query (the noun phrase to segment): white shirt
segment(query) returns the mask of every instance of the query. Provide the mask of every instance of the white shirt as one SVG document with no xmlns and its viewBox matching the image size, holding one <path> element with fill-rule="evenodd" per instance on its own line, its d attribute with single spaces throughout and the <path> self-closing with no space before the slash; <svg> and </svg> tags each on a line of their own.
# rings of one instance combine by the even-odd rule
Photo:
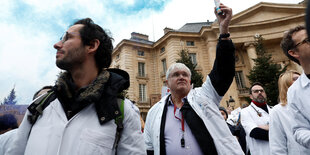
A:
<svg viewBox="0 0 310 155">
<path fill-rule="evenodd" d="M 288 90 L 287 97 L 289 109 L 292 113 L 294 117 L 293 118 L 293 122 L 295 122 L 292 127 L 293 129 L 293 134 L 296 141 L 300 144 L 310 149 L 310 81 L 305 74 L 304 72 L 290 87 Z"/>
<path fill-rule="evenodd" d="M 298 144 L 293 137 L 293 133 L 292 128 L 293 117 L 288 109 L 287 105 L 283 106 L 280 104 L 276 104 L 270 112 L 270 119 L 269 134 L 270 154 L 275 155 L 306 155 L 310 154 L 310 149 L 306 149 L 306 148 Z"/>
<path fill-rule="evenodd" d="M 176 108 L 175 114 L 174 111 L 174 105 L 171 100 L 171 95 L 168 102 L 168 104 L 166 118 L 164 136 L 165 134 L 165 138 L 166 154 L 169 155 L 175 155 L 173 154 L 182 155 L 203 155 L 199 145 L 186 121 L 184 119 L 184 133 L 182 130 L 182 124 L 180 120 L 178 119 L 182 119 L 182 113 L 180 110 L 180 108 Z M 183 133 L 184 135 L 185 146 L 181 148 L 181 138 L 183 137 Z"/>
<path fill-rule="evenodd" d="M 251 155 L 268 155 L 270 151 L 269 150 L 269 142 L 265 140 L 261 140 L 250 137 L 250 132 L 255 128 L 261 125 L 268 125 L 269 123 L 269 114 L 264 110 L 258 107 L 253 103 L 252 102 L 249 106 L 241 110 L 241 123 L 246 133 L 246 140 L 248 148 L 250 149 Z M 267 106 L 269 112 L 270 110 L 270 109 L 268 105 Z M 261 117 L 257 114 L 260 113 L 261 113 Z"/>
</svg>

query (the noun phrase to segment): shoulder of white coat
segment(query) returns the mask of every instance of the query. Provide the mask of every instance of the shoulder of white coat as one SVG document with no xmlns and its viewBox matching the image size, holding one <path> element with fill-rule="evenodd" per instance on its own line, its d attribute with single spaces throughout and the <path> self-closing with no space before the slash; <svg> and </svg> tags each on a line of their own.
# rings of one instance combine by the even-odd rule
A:
<svg viewBox="0 0 310 155">
<path fill-rule="evenodd" d="M 126 110 L 127 108 L 134 111 L 139 114 L 140 114 L 139 108 L 129 100 L 130 99 L 125 98 L 124 103 L 124 107 L 127 107 L 123 109 Z"/>
<path fill-rule="evenodd" d="M 169 95 L 167 95 L 163 97 L 162 96 L 161 100 L 156 103 L 152 106 L 148 112 L 148 113 L 152 113 L 152 111 L 156 111 L 156 109 L 161 108 L 163 108 L 165 104 L 165 102 L 167 98 Z"/>
<path fill-rule="evenodd" d="M 250 105 L 246 107 L 242 109 L 241 108 L 240 114 L 241 112 L 241 115 L 247 114 L 249 111 L 251 107 L 252 109 L 251 105 Z"/>
<path fill-rule="evenodd" d="M 277 110 L 275 111 L 283 109 L 283 106 L 281 104 L 283 103 L 278 103 L 277 105 L 273 106 L 272 110 L 270 111 L 274 111 Z"/>
<path fill-rule="evenodd" d="M 302 87 L 301 84 L 302 86 L 303 73 L 288 89 L 287 94 L 288 96 L 287 97 L 288 99 L 296 95 L 293 95 L 297 92 L 296 91 Z"/>
<path fill-rule="evenodd" d="M 200 95 L 204 97 L 207 97 L 209 101 L 210 99 L 214 101 L 212 102 L 219 103 L 221 101 L 222 97 L 223 96 L 219 96 L 219 95 L 213 86 L 211 80 L 209 76 L 207 76 L 206 80 L 202 85 L 202 86 L 191 90 L 190 93 L 190 95 L 196 96 L 194 95 Z"/>
<path fill-rule="evenodd" d="M 282 103 L 279 103 L 273 107 L 270 111 L 270 117 L 272 117 L 276 115 L 279 115 L 277 114 L 283 112 L 284 109 L 282 105 L 280 104 Z"/>
<path fill-rule="evenodd" d="M 140 122 L 140 113 L 139 108 L 130 101 L 131 100 L 125 99 L 124 102 L 124 121 L 133 121 L 133 119 L 135 120 L 139 120 Z"/>
</svg>

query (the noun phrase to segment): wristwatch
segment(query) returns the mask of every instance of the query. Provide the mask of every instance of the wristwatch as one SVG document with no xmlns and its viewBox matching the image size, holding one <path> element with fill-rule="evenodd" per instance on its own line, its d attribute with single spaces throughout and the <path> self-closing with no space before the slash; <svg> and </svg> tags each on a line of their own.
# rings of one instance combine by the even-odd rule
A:
<svg viewBox="0 0 310 155">
<path fill-rule="evenodd" d="M 223 38 L 226 38 L 230 37 L 230 33 L 223 33 L 225 34 L 220 34 L 219 36 L 219 40 Z"/>
</svg>

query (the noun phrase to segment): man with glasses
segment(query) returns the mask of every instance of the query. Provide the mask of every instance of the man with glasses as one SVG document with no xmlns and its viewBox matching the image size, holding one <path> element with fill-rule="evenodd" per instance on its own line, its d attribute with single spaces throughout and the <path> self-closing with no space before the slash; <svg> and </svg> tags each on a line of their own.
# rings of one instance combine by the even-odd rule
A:
<svg viewBox="0 0 310 155">
<path fill-rule="evenodd" d="M 264 89 L 262 84 L 258 82 L 256 82 L 249 88 L 250 97 L 252 100 L 251 104 L 247 107 L 241 110 L 241 123 L 246 133 L 246 141 L 251 155 L 268 155 L 269 153 L 269 114 L 270 108 L 267 104 L 266 102 L 267 100 L 267 96 Z"/>
<path fill-rule="evenodd" d="M 235 70 L 235 66 L 234 57 L 235 49 L 231 39 L 229 37 L 229 25 L 232 15 L 232 9 L 222 4 L 221 3 L 220 7 L 224 14 L 219 15 L 214 11 L 218 20 L 220 35 L 217 46 L 215 62 L 212 70 L 201 87 L 192 89 L 191 84 L 191 73 L 188 67 L 181 63 L 172 64 L 167 71 L 166 76 L 166 82 L 171 94 L 164 97 L 151 108 L 147 115 L 144 132 L 145 143 L 148 154 L 161 155 L 240 155 L 244 154 L 236 138 L 233 137 L 226 123 L 220 113 L 218 107 L 222 98 L 230 86 L 234 76 Z"/>
<path fill-rule="evenodd" d="M 56 51 L 56 64 L 60 69 L 64 70 L 58 77 L 55 85 L 49 92 L 53 90 L 55 98 L 45 100 L 53 100 L 44 108 L 46 102 L 42 103 L 43 107 L 43 114 L 34 119 L 35 112 L 39 112 L 40 106 L 33 108 L 34 103 L 42 97 L 38 97 L 29 107 L 17 133 L 16 138 L 5 155 L 31 155 L 35 154 L 40 155 L 107 155 L 118 154 L 129 155 L 146 154 L 143 142 L 139 114 L 135 110 L 134 105 L 127 99 L 122 100 L 123 106 L 119 106 L 118 94 L 129 87 L 129 75 L 124 71 L 116 69 L 107 69 L 110 65 L 113 46 L 111 37 L 98 25 L 89 18 L 76 21 L 65 33 L 61 40 L 54 45 Z M 123 117 L 120 122 L 116 120 L 119 116 Z"/>
<path fill-rule="evenodd" d="M 293 132 L 295 140 L 300 144 L 309 149 L 310 149 L 310 89 L 310 46 L 309 39 L 307 35 L 307 32 L 304 26 L 298 26 L 292 29 L 291 29 L 284 35 L 283 39 L 280 44 L 283 51 L 288 58 L 298 64 L 302 67 L 304 71 L 298 79 L 289 87 L 287 95 L 287 101 L 289 109 L 294 117 L 292 122 L 293 126 Z"/>
</svg>

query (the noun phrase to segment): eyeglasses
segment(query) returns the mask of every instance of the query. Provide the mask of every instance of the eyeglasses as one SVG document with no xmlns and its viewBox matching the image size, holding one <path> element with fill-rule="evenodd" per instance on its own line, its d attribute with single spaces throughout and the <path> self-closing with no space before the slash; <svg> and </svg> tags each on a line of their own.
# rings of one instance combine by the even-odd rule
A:
<svg viewBox="0 0 310 155">
<path fill-rule="evenodd" d="M 307 38 L 302 41 L 296 44 L 293 48 L 293 49 L 299 47 L 297 46 L 301 45 L 305 43 L 309 43 L 308 44 L 310 43 L 310 39 L 308 38 Z"/>
<path fill-rule="evenodd" d="M 264 90 L 262 89 L 258 89 L 256 90 L 252 90 L 253 93 L 260 93 L 258 92 L 264 93 Z"/>
<path fill-rule="evenodd" d="M 60 41 L 63 43 L 67 41 L 70 37 L 71 34 L 71 36 L 76 35 L 80 35 L 78 33 L 72 32 L 65 32 L 61 38 L 60 36 Z"/>
</svg>

